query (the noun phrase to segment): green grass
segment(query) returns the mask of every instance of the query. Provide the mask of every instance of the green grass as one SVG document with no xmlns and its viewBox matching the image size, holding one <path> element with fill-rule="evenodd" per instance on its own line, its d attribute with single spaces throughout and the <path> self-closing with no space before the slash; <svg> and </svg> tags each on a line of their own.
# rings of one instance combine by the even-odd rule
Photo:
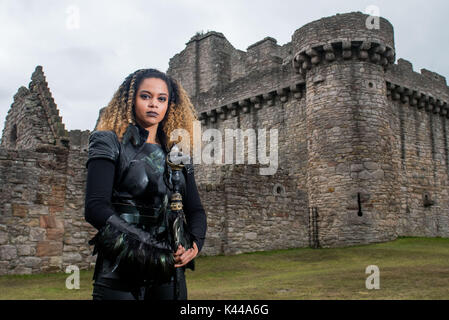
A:
<svg viewBox="0 0 449 320">
<path fill-rule="evenodd" d="M 243 254 L 232 256 L 222 256 L 200 257 L 196 259 L 196 271 L 186 271 L 189 299 L 449 299 L 449 238 L 401 238 L 392 242 L 343 248 L 317 249 L 305 248 Z M 65 280 L 68 275 L 64 273 L 0 277 L 0 299 L 91 299 L 92 285 L 91 281 L 92 271 L 80 271 L 80 290 L 68 290 L 65 286 Z M 378 265 L 380 272 L 380 290 L 367 290 L 364 283 L 369 274 L 365 274 L 365 268 L 370 265 Z"/>
</svg>

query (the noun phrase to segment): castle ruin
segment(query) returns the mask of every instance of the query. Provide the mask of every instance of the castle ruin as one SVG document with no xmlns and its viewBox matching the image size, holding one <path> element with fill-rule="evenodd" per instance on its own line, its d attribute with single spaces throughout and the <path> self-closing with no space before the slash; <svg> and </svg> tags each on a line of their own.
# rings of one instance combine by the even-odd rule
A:
<svg viewBox="0 0 449 320">
<path fill-rule="evenodd" d="M 259 175 L 260 164 L 195 165 L 195 175 L 202 202 L 208 218 L 208 232 L 202 254 L 211 255 L 300 247 L 335 247 L 389 241 L 401 236 L 449 237 L 449 211 L 448 188 L 449 179 L 448 114 L 449 89 L 443 76 L 424 69 L 417 73 L 410 62 L 400 59 L 396 62 L 393 27 L 386 19 L 380 18 L 380 29 L 367 29 L 367 15 L 358 12 L 337 15 L 312 22 L 295 31 L 290 42 L 281 46 L 272 38 L 268 37 L 249 46 L 246 52 L 234 48 L 220 32 L 195 35 L 186 45 L 185 49 L 170 60 L 168 73 L 181 82 L 190 95 L 200 117 L 202 129 L 278 129 L 278 171 L 273 175 Z M 28 88 L 20 87 L 7 114 L 0 150 L 0 274 L 32 273 L 59 270 L 73 264 L 83 268 L 89 268 L 95 259 L 87 242 L 97 231 L 84 221 L 84 194 L 86 174 L 87 144 L 90 131 L 66 130 L 50 92 L 41 67 L 37 67 Z"/>
</svg>

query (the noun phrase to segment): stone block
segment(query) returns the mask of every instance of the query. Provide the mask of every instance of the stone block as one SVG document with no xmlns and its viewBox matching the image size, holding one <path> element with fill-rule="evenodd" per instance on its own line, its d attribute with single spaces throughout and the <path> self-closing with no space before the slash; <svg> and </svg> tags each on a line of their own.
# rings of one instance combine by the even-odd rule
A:
<svg viewBox="0 0 449 320">
<path fill-rule="evenodd" d="M 348 172 L 348 164 L 346 163 L 341 163 L 336 166 L 336 173 L 339 174 L 344 174 Z"/>
<path fill-rule="evenodd" d="M 71 253 L 64 252 L 63 257 L 64 263 L 72 264 L 80 262 L 82 262 L 82 256 L 78 253 L 69 252 Z"/>
<path fill-rule="evenodd" d="M 369 180 L 373 178 L 371 174 L 366 170 L 363 170 L 365 171 L 361 171 L 358 175 L 358 178 L 362 180 Z"/>
<path fill-rule="evenodd" d="M 31 241 L 41 241 L 45 239 L 46 232 L 47 231 L 43 228 L 33 227 L 35 228 L 30 228 L 30 232 L 29 236 Z"/>
<path fill-rule="evenodd" d="M 17 250 L 15 246 L 9 245 L 5 245 L 0 247 L 0 260 L 12 260 L 17 258 Z"/>
<path fill-rule="evenodd" d="M 50 228 L 48 229 L 47 230 L 47 240 L 56 240 L 63 241 L 64 229 L 54 228 Z"/>
<path fill-rule="evenodd" d="M 48 208 L 47 206 L 43 206 L 35 205 L 30 207 L 28 212 L 31 217 L 31 215 L 33 216 L 48 215 L 49 213 Z"/>
<path fill-rule="evenodd" d="M 384 177 L 384 171 L 380 169 L 372 173 L 373 178 L 376 179 L 383 179 Z"/>
<path fill-rule="evenodd" d="M 34 255 L 36 251 L 34 247 L 35 246 L 27 245 L 17 245 L 17 252 L 19 256 L 27 256 Z"/>
<path fill-rule="evenodd" d="M 9 273 L 9 270 L 10 266 L 9 262 L 5 261 L 0 261 L 0 275 L 5 275 Z"/>
<path fill-rule="evenodd" d="M 30 268 L 35 268 L 35 269 L 39 268 L 39 267 L 41 263 L 42 259 L 37 257 L 26 257 L 22 260 L 24 261 L 24 266 Z"/>
<path fill-rule="evenodd" d="M 27 216 L 28 212 L 28 206 L 26 205 L 21 204 L 17 204 L 13 203 L 12 206 L 12 210 L 13 216 L 21 217 L 24 218 Z"/>
<path fill-rule="evenodd" d="M 379 169 L 379 164 L 375 162 L 364 162 L 364 167 L 368 170 L 375 170 Z"/>
<path fill-rule="evenodd" d="M 62 266 L 62 257 L 60 256 L 56 256 L 54 257 L 50 257 L 49 263 L 49 267 L 52 269 L 57 268 L 55 269 L 60 269 Z"/>
<path fill-rule="evenodd" d="M 56 228 L 56 220 L 54 216 L 49 215 L 47 216 L 41 216 L 39 217 L 40 221 L 40 224 L 41 228 Z"/>
<path fill-rule="evenodd" d="M 87 243 L 89 239 L 76 238 L 70 237 L 68 237 L 64 239 L 64 243 L 67 244 L 71 245 L 74 244 L 87 244 Z"/>
<path fill-rule="evenodd" d="M 9 272 L 9 274 L 32 274 L 32 269 L 24 266 L 18 265 L 20 266 L 18 266 Z"/>
<path fill-rule="evenodd" d="M 8 243 L 8 238 L 9 238 L 7 233 L 4 231 L 0 231 L 0 245 L 3 245 Z"/>
<path fill-rule="evenodd" d="M 350 168 L 350 171 L 353 172 L 359 172 L 363 170 L 364 168 L 362 164 L 352 164 Z"/>
<path fill-rule="evenodd" d="M 36 256 L 57 256 L 62 254 L 62 246 L 63 246 L 62 242 L 48 241 L 47 239 L 46 241 L 42 241 L 38 242 L 36 249 Z"/>
<path fill-rule="evenodd" d="M 255 240 L 257 237 L 257 233 L 253 232 L 248 232 L 250 233 L 245 233 L 245 238 L 248 240 Z"/>
</svg>

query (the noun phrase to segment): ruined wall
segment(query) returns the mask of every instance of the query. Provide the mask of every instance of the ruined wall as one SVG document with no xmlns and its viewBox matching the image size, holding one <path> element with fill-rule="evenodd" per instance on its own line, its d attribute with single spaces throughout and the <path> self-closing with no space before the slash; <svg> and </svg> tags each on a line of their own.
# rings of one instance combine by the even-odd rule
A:
<svg viewBox="0 0 449 320">
<path fill-rule="evenodd" d="M 18 92 L 14 97 L 14 101 L 7 115 L 3 131 L 2 138 L 1 147 L 9 149 L 31 149 L 40 144 L 49 144 L 53 145 L 58 144 L 67 145 L 67 132 L 60 116 L 42 70 L 42 66 L 37 66 L 33 74 L 28 88 L 24 87 L 19 88 Z"/>
<path fill-rule="evenodd" d="M 42 69 L 39 65 L 33 74 L 29 88 L 21 87 L 15 96 L 15 100 L 7 116 L 0 153 L 0 274 L 23 274 L 65 270 L 66 265 L 75 265 L 84 269 L 91 266 L 93 259 L 87 241 L 96 231 L 84 221 L 85 162 L 87 157 L 87 140 L 90 132 L 77 130 L 66 132 L 45 80 Z M 17 126 L 15 139 L 11 139 L 11 131 L 13 124 Z"/>
<path fill-rule="evenodd" d="M 69 151 L 67 148 L 47 145 L 39 147 L 35 150 L 16 150 L 0 149 L 0 274 L 22 274 L 64 270 L 67 265 L 75 265 L 84 269 L 90 267 L 94 260 L 87 242 L 94 234 L 94 229 L 84 221 L 84 213 L 85 169 L 83 165 L 87 156 L 86 144 L 81 151 L 75 148 Z"/>
</svg>

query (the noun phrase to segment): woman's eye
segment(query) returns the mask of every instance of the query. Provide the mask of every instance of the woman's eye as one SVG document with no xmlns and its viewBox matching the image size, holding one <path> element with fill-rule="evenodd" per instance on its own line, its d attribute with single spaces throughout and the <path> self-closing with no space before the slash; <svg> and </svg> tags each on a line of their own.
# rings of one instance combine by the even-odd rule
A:
<svg viewBox="0 0 449 320">
<path fill-rule="evenodd" d="M 160 97 L 159 100 L 163 102 L 165 102 L 167 100 L 166 97 Z"/>
<path fill-rule="evenodd" d="M 144 94 L 140 96 L 142 99 L 148 99 L 149 97 L 150 96 Z"/>
</svg>

